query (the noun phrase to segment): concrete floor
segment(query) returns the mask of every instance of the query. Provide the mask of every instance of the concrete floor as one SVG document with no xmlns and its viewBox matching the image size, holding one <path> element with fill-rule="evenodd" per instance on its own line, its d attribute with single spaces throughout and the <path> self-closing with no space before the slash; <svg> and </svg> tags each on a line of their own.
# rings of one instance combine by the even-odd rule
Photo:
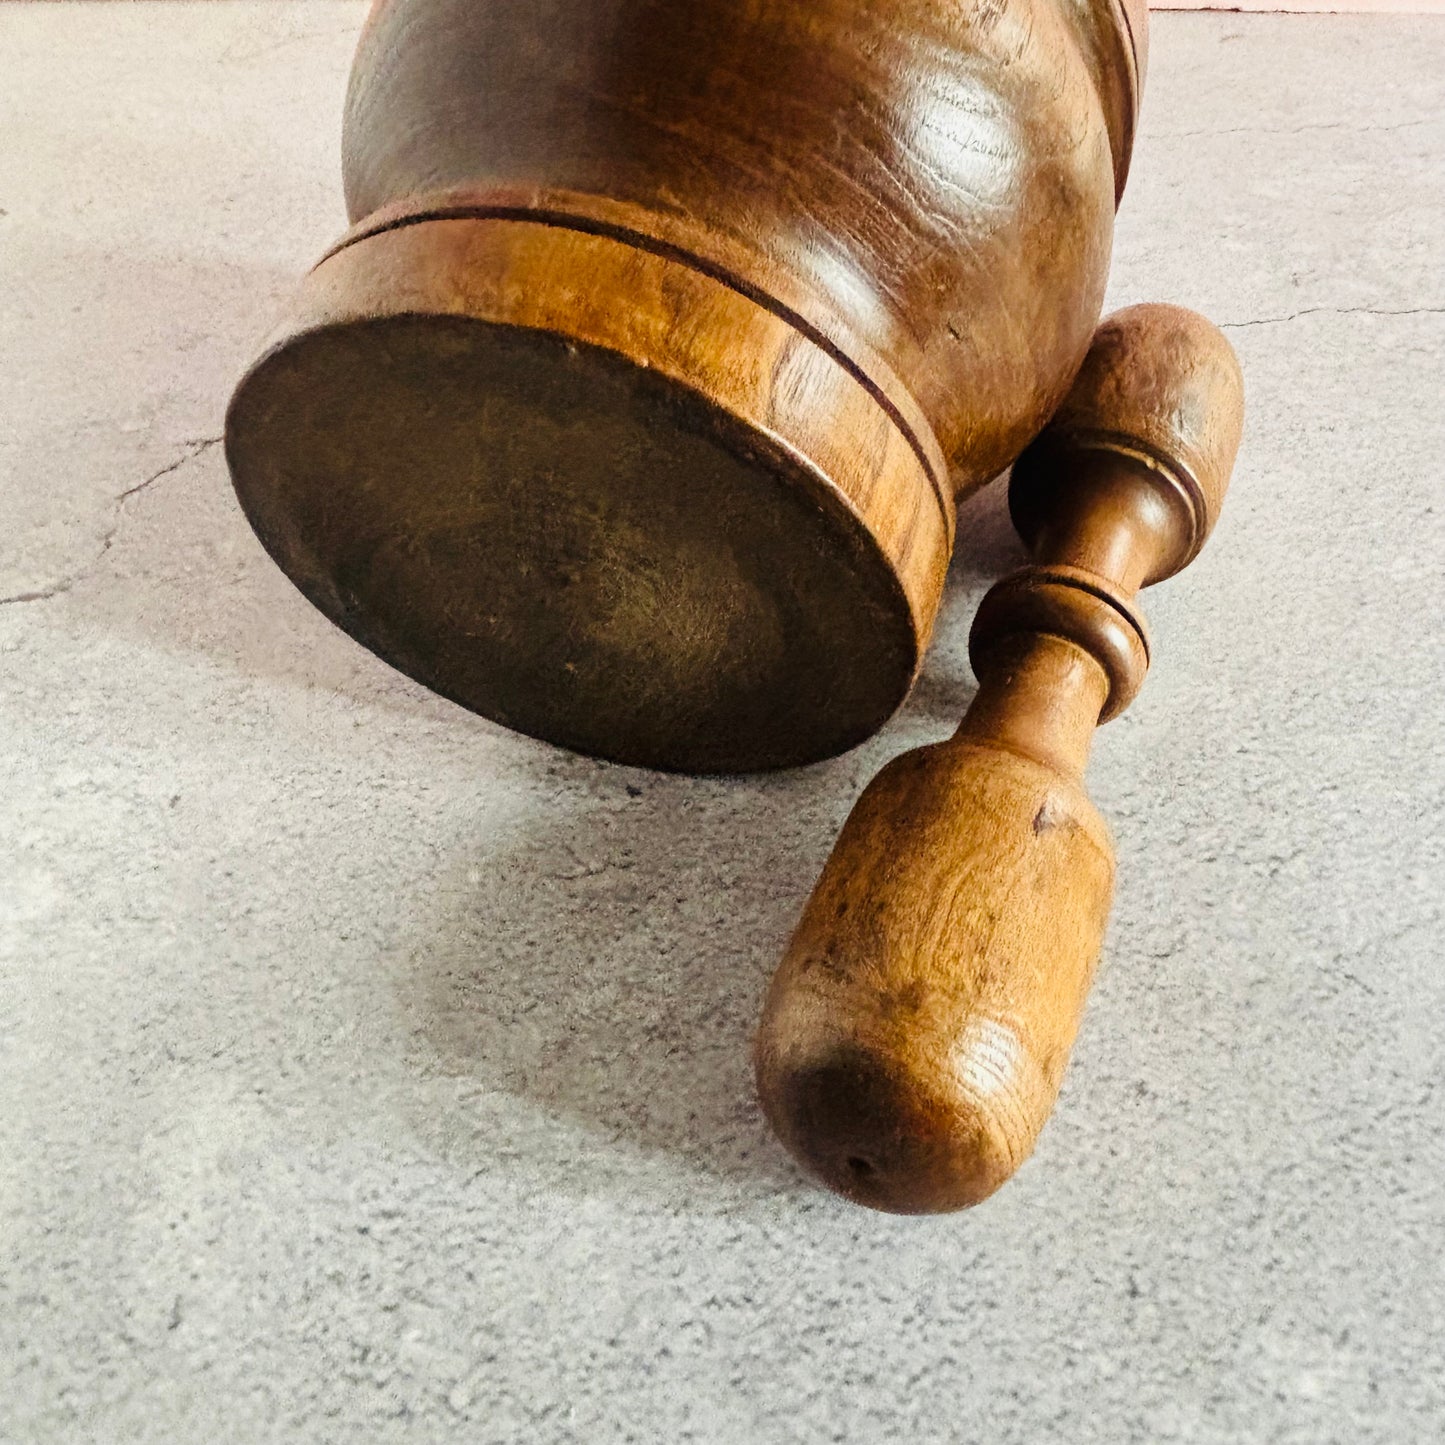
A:
<svg viewBox="0 0 1445 1445">
<path fill-rule="evenodd" d="M 1445 878 L 1445 408 L 1445 21 L 1171 15 L 1157 21 L 1149 103 L 1118 239 L 1114 297 L 1191 303 L 1230 327 L 1251 385 L 1247 441 L 1223 524 L 1199 564 L 1151 596 L 1156 672 L 1136 707 L 1100 738 L 1091 783 L 1120 840 L 1121 887 L 1105 962 L 1058 1115 L 1018 1180 L 974 1215 L 922 1222 L 872 1216 L 812 1190 L 773 1144 L 754 1106 L 745 1058 L 762 985 L 852 798 L 888 755 L 948 731 L 971 693 L 965 631 L 986 580 L 1015 561 L 996 493 L 973 504 L 936 649 L 913 703 L 875 742 L 835 764 L 765 781 L 696 782 L 610 768 L 507 735 L 398 678 L 309 610 L 263 555 L 234 506 L 216 439 L 228 390 L 298 274 L 340 229 L 337 123 L 357 4 L 0 5 L 0 768 L 0 961 L 0 1440 L 7 1442 L 1021 1442 L 1412 1442 L 1445 1439 L 1445 982 L 1440 937 Z"/>
</svg>

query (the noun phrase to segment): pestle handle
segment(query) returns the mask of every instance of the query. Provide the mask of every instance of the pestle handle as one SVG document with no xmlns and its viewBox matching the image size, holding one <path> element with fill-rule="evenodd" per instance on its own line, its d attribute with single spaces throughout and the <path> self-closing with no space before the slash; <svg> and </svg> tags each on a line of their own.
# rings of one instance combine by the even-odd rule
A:
<svg viewBox="0 0 1445 1445">
<path fill-rule="evenodd" d="M 1133 601 L 1139 587 L 1170 575 L 1194 557 L 1216 520 L 1240 438 L 1243 384 L 1228 341 L 1205 319 L 1173 307 L 1144 305 L 1104 321 L 1069 398 L 1015 467 L 1009 505 L 1036 562 L 998 584 L 983 601 L 970 640 L 979 691 L 954 738 L 896 758 L 866 789 L 846 824 L 768 993 L 754 1054 L 762 1106 L 785 1145 L 830 1186 L 861 1203 L 896 1212 L 941 1212 L 975 1204 L 996 1190 L 1028 1156 L 1055 1102 L 1101 947 L 1113 890 L 1114 860 L 1108 829 L 1084 792 L 1082 778 L 1093 731 L 1130 702 L 1148 669 L 1149 637 Z"/>
<path fill-rule="evenodd" d="M 849 818 L 769 992 L 755 1056 L 764 1108 L 785 1145 L 829 1185 L 859 1202 L 901 1212 L 938 1212 L 976 1203 L 994 1191 L 1027 1156 L 1056 1096 L 1092 975 L 1112 895 L 1114 865 L 1107 829 L 1080 786 L 1047 761 L 962 731 L 949 741 L 902 755 L 871 782 Z M 1016 686 L 1041 692 L 1058 688 L 1082 726 L 1092 727 L 1106 689 L 1103 671 L 1072 643 L 1046 637 L 1019 659 Z"/>
</svg>

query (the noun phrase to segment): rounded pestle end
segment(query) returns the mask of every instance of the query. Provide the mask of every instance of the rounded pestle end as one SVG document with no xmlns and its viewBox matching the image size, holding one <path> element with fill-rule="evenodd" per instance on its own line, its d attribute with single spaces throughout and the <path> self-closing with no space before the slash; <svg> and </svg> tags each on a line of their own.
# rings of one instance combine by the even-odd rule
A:
<svg viewBox="0 0 1445 1445">
<path fill-rule="evenodd" d="M 962 735 L 896 759 L 865 791 L 843 831 L 770 990 L 755 1048 L 756 1077 L 764 1111 L 793 1156 L 836 1191 L 862 1204 L 898 1213 L 940 1213 L 976 1204 L 1002 1185 L 1029 1155 L 1055 1101 L 1101 945 L 1112 891 L 1113 863 L 1107 832 L 1082 790 L 1048 764 Z"/>
<path fill-rule="evenodd" d="M 1232 346 L 1216 325 L 1193 311 L 1161 302 L 1126 307 L 1102 322 L 1070 392 L 1043 431 L 1014 465 L 1009 504 L 1017 530 L 1030 547 L 1038 545 L 1047 529 L 1069 515 L 1071 506 L 1093 506 L 1096 499 L 1079 495 L 1078 488 L 1091 460 L 1108 459 L 1130 465 L 1152 482 L 1170 514 L 1169 537 L 1159 539 L 1159 561 L 1147 580 L 1158 581 L 1182 569 L 1199 553 L 1219 517 L 1241 439 L 1243 422 L 1243 377 Z"/>
</svg>

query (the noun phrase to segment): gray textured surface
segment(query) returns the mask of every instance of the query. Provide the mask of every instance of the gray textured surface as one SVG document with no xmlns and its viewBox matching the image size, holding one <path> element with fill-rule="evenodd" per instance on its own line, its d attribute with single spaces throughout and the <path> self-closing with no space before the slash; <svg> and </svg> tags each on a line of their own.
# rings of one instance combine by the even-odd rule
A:
<svg viewBox="0 0 1445 1445">
<path fill-rule="evenodd" d="M 966 625 L 985 578 L 1013 560 L 994 495 L 975 506 L 934 655 L 914 703 L 876 742 L 837 764 L 770 781 L 694 782 L 601 767 L 501 733 L 394 676 L 310 612 L 260 553 L 231 500 L 215 438 L 227 389 L 294 278 L 339 229 L 337 134 L 341 87 L 360 11 L 352 4 L 0 5 L 0 597 L 0 944 L 0 1438 L 8 1442 L 541 1441 L 1429 1442 L 1445 1437 L 1445 975 L 1439 954 L 1445 820 L 1445 427 L 1445 22 L 1162 16 L 1145 127 L 1119 232 L 1115 300 L 1177 299 L 1231 325 L 1252 391 L 1247 442 L 1223 525 L 1198 565 L 1149 597 L 1159 665 L 1136 708 L 1101 737 L 1091 781 L 1120 838 L 1122 880 L 1110 945 L 1059 1113 L 1018 1181 L 973 1216 L 921 1223 L 870 1216 L 805 1187 L 770 1140 L 750 1098 L 746 1043 L 764 979 L 852 797 L 887 755 L 945 732 L 970 695 Z"/>
</svg>

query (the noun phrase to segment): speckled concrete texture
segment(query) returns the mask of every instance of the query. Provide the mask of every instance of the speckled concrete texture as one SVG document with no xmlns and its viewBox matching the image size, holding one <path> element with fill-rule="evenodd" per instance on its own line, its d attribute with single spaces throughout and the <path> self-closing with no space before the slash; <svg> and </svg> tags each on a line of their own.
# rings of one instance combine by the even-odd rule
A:
<svg viewBox="0 0 1445 1445">
<path fill-rule="evenodd" d="M 1445 879 L 1445 21 L 1395 18 L 1160 17 L 1144 129 L 1119 230 L 1113 299 L 1190 303 L 1229 327 L 1250 383 L 1250 419 L 1232 500 L 1205 556 L 1146 599 L 1156 635 L 1156 672 L 1134 709 L 1100 736 L 1091 785 L 1120 842 L 1120 891 L 1104 964 L 1059 1111 L 1020 1178 L 975 1214 L 923 1222 L 870 1215 L 812 1190 L 772 1143 L 752 1098 L 746 1048 L 764 982 L 847 808 L 887 756 L 948 731 L 971 695 L 966 626 L 987 580 L 1016 562 L 996 490 L 972 504 L 935 650 L 913 702 L 875 742 L 837 763 L 763 781 L 692 781 L 603 766 L 500 732 L 394 675 L 311 612 L 262 554 L 233 503 L 216 439 L 228 390 L 298 274 L 340 230 L 338 112 L 360 7 L 315 3 L 0 5 L 0 1144 L 0 1441 L 31 1442 L 943 1442 L 1424 1442 L 1445 1439 L 1445 975 L 1440 938 Z"/>
</svg>

